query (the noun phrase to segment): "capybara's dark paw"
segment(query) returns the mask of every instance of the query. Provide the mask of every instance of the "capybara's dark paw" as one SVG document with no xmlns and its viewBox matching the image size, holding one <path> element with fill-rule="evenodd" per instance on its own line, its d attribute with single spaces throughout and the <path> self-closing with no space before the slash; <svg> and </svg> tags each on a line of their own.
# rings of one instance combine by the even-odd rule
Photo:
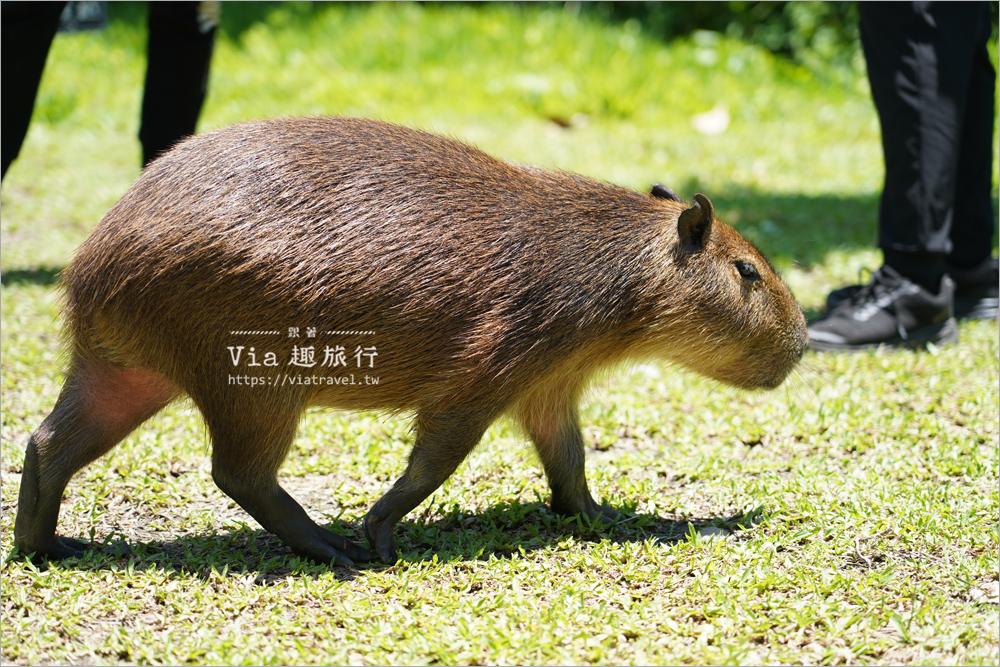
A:
<svg viewBox="0 0 1000 667">
<path fill-rule="evenodd" d="M 373 560 L 373 555 L 370 550 L 361 545 L 351 542 L 347 542 L 344 552 L 347 557 L 356 562 L 368 562 Z"/>
<path fill-rule="evenodd" d="M 314 524 L 306 536 L 296 536 L 294 540 L 286 536 L 285 541 L 290 544 L 295 552 L 301 555 L 323 563 L 327 563 L 337 567 L 349 567 L 358 562 L 370 561 L 372 557 L 371 552 L 363 546 L 353 543 L 340 535 Z"/>
<path fill-rule="evenodd" d="M 81 558 L 86 550 L 93 546 L 89 543 L 71 538 L 54 535 L 45 544 L 38 544 L 26 539 L 15 541 L 15 545 L 23 556 L 30 557 L 33 562 L 41 562 L 45 560 L 61 560 L 71 558 Z"/>
<path fill-rule="evenodd" d="M 596 513 L 593 515 L 589 515 L 592 520 L 597 519 L 601 520 L 605 524 L 613 524 L 619 522 L 624 516 L 621 512 L 607 505 L 596 505 Z"/>
<path fill-rule="evenodd" d="M 375 549 L 383 563 L 394 564 L 398 559 L 399 554 L 397 544 L 393 532 L 394 524 L 370 520 L 370 514 L 365 517 L 363 524 L 365 534 L 370 546 Z"/>
<path fill-rule="evenodd" d="M 582 501 L 574 502 L 559 502 L 554 499 L 551 504 L 551 509 L 556 513 L 565 516 L 574 516 L 581 515 L 587 517 L 591 522 L 598 521 L 606 525 L 613 525 L 624 517 L 619 511 L 609 506 L 596 503 L 591 497 Z"/>
</svg>

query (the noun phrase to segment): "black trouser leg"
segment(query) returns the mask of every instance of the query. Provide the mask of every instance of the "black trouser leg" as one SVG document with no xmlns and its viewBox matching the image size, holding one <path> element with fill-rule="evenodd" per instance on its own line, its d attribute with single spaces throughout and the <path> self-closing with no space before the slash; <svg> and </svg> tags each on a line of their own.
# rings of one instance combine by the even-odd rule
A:
<svg viewBox="0 0 1000 667">
<path fill-rule="evenodd" d="M 148 59 L 139 136 L 143 149 L 144 166 L 185 136 L 193 134 L 206 95 L 208 74 L 214 41 L 215 25 L 203 17 L 199 22 L 201 6 L 209 3 L 189 2 L 150 2 L 149 7 L 149 34 Z"/>
<path fill-rule="evenodd" d="M 60 17 L 66 2 L 3 2 L 0 6 L 0 42 L 2 46 L 2 69 L 0 75 L 3 102 L 0 114 L 0 141 L 2 157 L 1 177 L 18 154 L 28 129 L 39 84 L 52 40 L 58 28 Z"/>
<path fill-rule="evenodd" d="M 983 5 L 977 33 L 973 37 L 974 49 L 965 112 L 963 119 L 954 209 L 954 220 L 951 232 L 952 247 L 947 259 L 948 265 L 960 269 L 976 267 L 991 256 L 996 221 L 990 199 L 993 151 L 994 124 L 996 120 L 996 72 L 991 61 L 987 45 L 991 30 L 991 23 L 986 3 L 976 3 Z"/>
<path fill-rule="evenodd" d="M 969 171 L 983 169 L 982 159 L 960 164 L 969 152 L 979 154 L 982 148 L 964 143 L 984 144 L 991 152 L 992 109 L 970 107 L 984 105 L 982 91 L 971 91 L 982 83 L 982 75 L 975 75 L 978 48 L 984 49 L 990 28 L 989 9 L 985 3 L 897 3 L 859 2 L 862 41 L 874 100 L 881 122 L 886 174 L 879 215 L 879 242 L 888 265 L 936 293 L 945 269 L 945 259 L 950 253 L 965 252 L 970 246 L 989 247 L 992 231 L 992 213 L 988 219 L 989 234 L 983 236 L 983 223 L 968 219 L 968 206 L 955 204 L 960 193 L 970 204 L 984 198 L 988 210 L 990 167 L 988 159 L 982 174 L 970 175 Z M 990 135 L 983 137 L 981 114 L 990 116 Z M 969 192 L 985 181 L 983 192 Z"/>
</svg>

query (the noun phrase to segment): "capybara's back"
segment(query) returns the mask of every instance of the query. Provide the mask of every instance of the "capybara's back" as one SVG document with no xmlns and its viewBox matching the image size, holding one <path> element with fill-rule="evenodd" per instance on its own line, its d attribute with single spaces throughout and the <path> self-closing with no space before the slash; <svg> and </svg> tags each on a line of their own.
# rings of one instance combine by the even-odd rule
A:
<svg viewBox="0 0 1000 667">
<path fill-rule="evenodd" d="M 662 357 L 736 386 L 751 388 L 779 385 L 798 360 L 805 344 L 805 324 L 798 306 L 759 252 L 714 217 L 710 201 L 699 194 L 691 207 L 657 191 L 648 196 L 574 175 L 506 163 L 456 141 L 375 121 L 314 118 L 273 120 L 239 125 L 189 139 L 153 163 L 87 239 L 63 275 L 74 358 L 58 405 L 29 442 L 15 536 L 20 550 L 58 557 L 76 554 L 85 544 L 54 535 L 61 493 L 70 476 L 176 397 L 187 393 L 203 413 L 213 442 L 213 476 L 222 489 L 298 552 L 336 564 L 369 557 L 366 550 L 315 524 L 275 481 L 304 407 L 315 405 L 415 412 L 416 442 L 405 474 L 365 517 L 366 536 L 385 561 L 395 557 L 392 526 L 450 476 L 491 422 L 504 413 L 520 423 L 535 444 L 550 481 L 553 507 L 560 512 L 612 517 L 615 511 L 594 502 L 583 475 L 583 447 L 576 416 L 577 398 L 597 370 L 643 357 Z"/>
</svg>

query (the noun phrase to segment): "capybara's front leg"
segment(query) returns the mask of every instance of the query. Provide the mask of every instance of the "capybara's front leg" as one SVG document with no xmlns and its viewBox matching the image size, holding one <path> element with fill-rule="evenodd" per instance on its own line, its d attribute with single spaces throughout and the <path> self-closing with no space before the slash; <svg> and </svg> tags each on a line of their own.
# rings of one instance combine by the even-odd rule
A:
<svg viewBox="0 0 1000 667">
<path fill-rule="evenodd" d="M 569 516 L 582 514 L 593 520 L 600 519 L 608 524 L 620 518 L 620 513 L 611 507 L 597 503 L 589 490 L 585 475 L 585 450 L 574 402 L 568 400 L 553 400 L 553 396 L 547 395 L 535 403 L 526 402 L 519 411 L 518 416 L 522 426 L 531 438 L 544 468 L 552 494 L 551 507 L 556 513 Z"/>
</svg>

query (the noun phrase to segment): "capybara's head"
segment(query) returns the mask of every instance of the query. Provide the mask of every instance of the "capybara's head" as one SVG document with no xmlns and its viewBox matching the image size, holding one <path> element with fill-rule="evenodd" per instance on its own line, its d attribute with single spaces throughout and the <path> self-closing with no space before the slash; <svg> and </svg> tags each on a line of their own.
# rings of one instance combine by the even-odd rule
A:
<svg viewBox="0 0 1000 667">
<path fill-rule="evenodd" d="M 666 348 L 661 353 L 684 366 L 721 382 L 744 389 L 773 388 L 781 384 L 800 359 L 806 346 L 807 332 L 805 319 L 797 302 L 761 252 L 732 228 L 716 219 L 712 202 L 702 194 L 695 194 L 693 205 L 680 211 L 676 220 L 676 239 L 663 259 L 673 265 L 669 289 L 677 291 L 672 307 L 663 322 Z M 654 189 L 651 196 L 672 199 L 673 192 Z"/>
</svg>

